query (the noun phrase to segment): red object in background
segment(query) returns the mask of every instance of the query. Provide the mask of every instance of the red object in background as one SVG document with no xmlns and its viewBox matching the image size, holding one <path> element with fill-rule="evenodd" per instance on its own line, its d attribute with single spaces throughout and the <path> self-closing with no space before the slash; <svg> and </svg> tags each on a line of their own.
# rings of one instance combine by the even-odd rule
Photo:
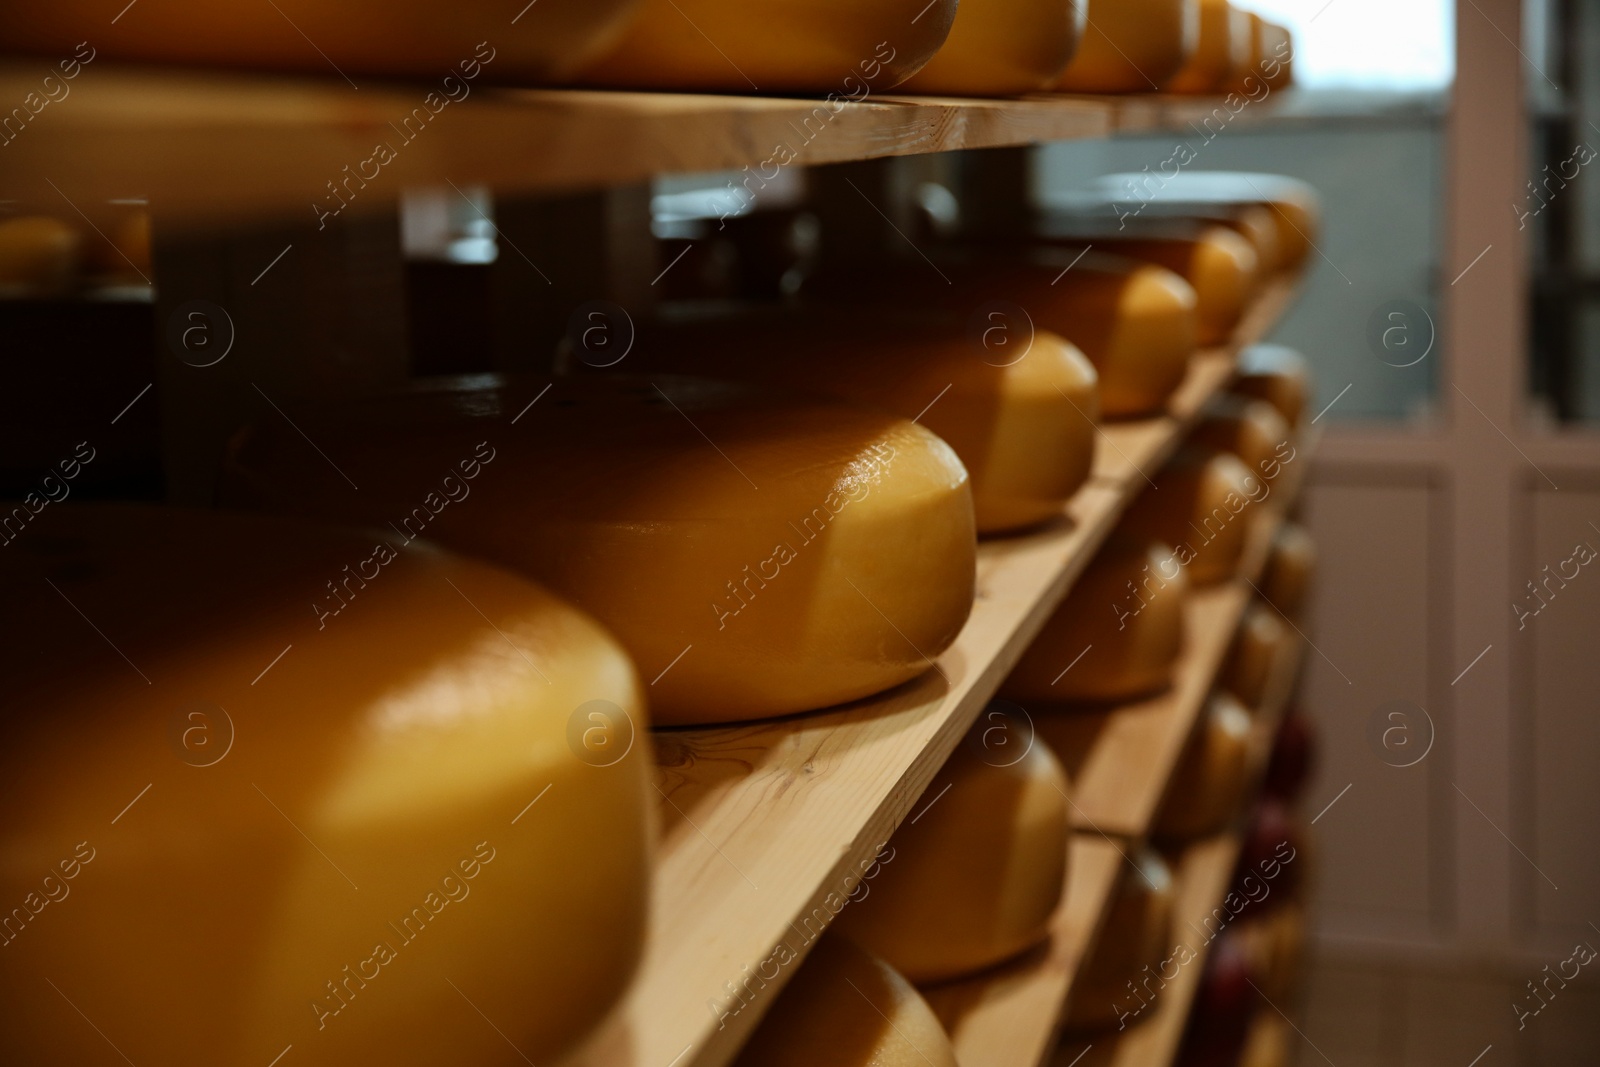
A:
<svg viewBox="0 0 1600 1067">
<path fill-rule="evenodd" d="M 1253 909 L 1268 909 L 1297 896 L 1305 882 L 1305 871 L 1308 858 L 1305 854 L 1305 837 L 1299 822 L 1285 804 L 1276 799 L 1264 798 L 1255 806 L 1245 835 L 1233 883 L 1234 892 L 1260 900 L 1249 905 Z M 1268 887 L 1264 895 L 1259 888 L 1251 892 L 1243 883 L 1248 876 Z"/>
<path fill-rule="evenodd" d="M 1225 929 L 1211 948 L 1196 996 L 1178 1061 L 1186 1067 L 1234 1067 L 1242 1051 L 1251 1020 L 1263 1002 L 1253 984 L 1257 980 L 1250 958 L 1238 938 Z"/>
<path fill-rule="evenodd" d="M 1304 788 L 1314 763 L 1316 744 L 1315 729 L 1308 717 L 1296 708 L 1285 717 L 1276 736 L 1263 786 L 1264 795 L 1290 803 L 1297 801 Z"/>
</svg>

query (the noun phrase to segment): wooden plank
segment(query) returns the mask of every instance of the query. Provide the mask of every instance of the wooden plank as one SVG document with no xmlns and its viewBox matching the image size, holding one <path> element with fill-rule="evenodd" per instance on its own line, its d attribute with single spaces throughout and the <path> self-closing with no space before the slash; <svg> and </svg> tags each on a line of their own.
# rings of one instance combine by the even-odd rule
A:
<svg viewBox="0 0 1600 1067">
<path fill-rule="evenodd" d="M 1049 943 L 1015 961 L 977 976 L 921 990 L 950 1035 L 961 1067 L 1009 1067 L 1041 1063 L 1052 1046 L 1061 1011 L 1077 971 L 1092 950 L 1126 861 L 1119 847 L 1096 835 L 1074 834 L 1063 901 L 1052 921 Z"/>
<path fill-rule="evenodd" d="M 971 618 L 936 670 L 885 694 L 837 710 L 727 727 L 656 731 L 661 834 L 652 896 L 651 932 L 638 979 L 608 1033 L 599 1036 L 581 1064 L 716 1067 L 729 1063 L 883 843 L 887 840 L 1144 484 L 1132 470 L 1122 480 L 1093 479 L 1074 496 L 1060 521 L 1023 535 L 984 541 L 979 546 L 977 593 Z M 1158 420 L 1174 435 L 1227 379 L 1208 362 L 1194 367 L 1173 413 Z M 1070 911 L 1070 924 L 1099 923 L 1101 853 L 1093 850 L 1078 875 L 1093 878 L 1081 912 Z M 1031 1001 L 1062 979 L 1045 976 L 998 998 L 993 1011 L 1004 1013 L 1015 998 Z M 1068 950 L 1082 954 L 1091 938 L 1073 925 L 1059 957 L 1041 955 L 1047 969 L 1064 967 Z M 1033 1039 L 1047 1047 L 1053 1022 Z"/>
<path fill-rule="evenodd" d="M 65 197 L 88 212 L 108 198 L 147 195 L 167 226 L 276 216 L 313 222 L 340 203 L 328 188 L 365 169 L 367 177 L 348 186 L 351 212 L 392 205 L 405 186 L 486 184 L 501 193 L 525 193 L 636 182 L 664 173 L 757 167 L 771 180 L 771 167 L 1105 136 L 1112 130 L 1111 104 L 1095 100 L 1007 101 L 893 97 L 845 103 L 836 113 L 822 100 L 695 94 L 472 87 L 470 96 L 446 106 L 417 131 L 398 128 L 436 85 L 369 82 L 356 91 L 339 79 L 125 66 L 94 63 L 73 83 L 71 104 L 45 110 L 8 144 L 0 198 L 59 212 Z M 12 58 L 0 66 L 0 98 L 19 101 L 37 89 L 40 64 Z M 380 165 L 367 164 L 380 144 L 388 145 L 395 158 Z"/>
<path fill-rule="evenodd" d="M 1162 1067 L 1173 1062 L 1198 988 L 1210 942 L 1201 933 L 1205 919 L 1226 893 L 1240 849 L 1240 841 L 1234 834 L 1226 833 L 1188 845 L 1175 865 L 1174 930 L 1195 955 L 1161 990 L 1144 1019 L 1123 1031 L 1067 1037 L 1056 1050 L 1050 1064 L 1057 1067 Z"/>
</svg>

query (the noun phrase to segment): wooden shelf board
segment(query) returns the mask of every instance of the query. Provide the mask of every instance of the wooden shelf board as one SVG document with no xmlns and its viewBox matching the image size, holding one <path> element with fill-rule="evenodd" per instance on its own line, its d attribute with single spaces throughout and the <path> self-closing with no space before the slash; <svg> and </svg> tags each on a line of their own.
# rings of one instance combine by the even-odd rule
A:
<svg viewBox="0 0 1600 1067">
<path fill-rule="evenodd" d="M 1194 958 L 1182 967 L 1176 977 L 1162 987 L 1139 1021 L 1124 1030 L 1066 1036 L 1054 1053 L 1051 1067 L 1065 1067 L 1076 1062 L 1077 1067 L 1162 1067 L 1173 1062 L 1196 994 L 1210 944 L 1204 933 L 1204 921 L 1226 893 L 1240 850 L 1240 839 L 1230 832 L 1187 845 L 1175 864 L 1174 941 L 1181 940 L 1194 954 Z"/>
<path fill-rule="evenodd" d="M 1145 482 L 1130 468 L 1122 478 L 1092 478 L 1070 501 L 1061 520 L 1026 534 L 980 542 L 973 613 L 957 640 L 925 675 L 883 695 L 835 710 L 734 726 L 655 731 L 661 830 L 653 884 L 649 938 L 639 975 L 608 1033 L 600 1035 L 581 1064 L 716 1067 L 728 1064 L 874 855 L 898 826 Z M 1100 920 L 1109 865 L 1119 846 L 1100 838 L 1073 871 L 1091 882 L 1080 913 L 1072 904 L 1060 916 L 1066 932 L 1040 960 L 1060 971 L 1069 953 L 1085 951 Z M 1211 395 L 1226 383 L 1232 350 L 1197 361 L 1166 414 L 1154 419 L 1167 437 L 1149 455 L 1168 453 Z M 1031 977 L 991 1006 L 1002 1016 L 1010 1005 L 1043 997 L 1050 981 L 1064 993 L 1059 976 L 1036 986 Z M 973 1017 L 973 1035 L 989 1025 L 990 1007 Z M 1263 295 L 1281 309 L 1287 293 Z M 1264 332 L 1270 321 L 1256 317 L 1254 328 Z M 1035 1040 L 1048 1046 L 1049 1030 Z"/>
<path fill-rule="evenodd" d="M 1018 960 L 974 977 L 921 990 L 950 1035 L 961 1067 L 1015 1067 L 1042 1063 L 1054 1043 L 1056 1024 L 1077 971 L 1093 948 L 1126 861 L 1119 847 L 1097 835 L 1074 834 L 1063 901 L 1052 922 L 1050 942 Z"/>
<path fill-rule="evenodd" d="M 470 96 L 439 111 L 418 131 L 403 136 L 396 128 L 437 84 L 363 81 L 358 92 L 342 79 L 119 65 L 101 60 L 73 82 L 71 106 L 49 107 L 9 145 L 0 198 L 59 212 L 64 197 L 91 213 L 107 198 L 148 196 L 168 226 L 282 218 L 315 221 L 330 181 L 341 181 L 386 142 L 395 156 L 355 191 L 350 210 L 360 212 L 393 203 L 406 186 L 486 185 L 505 195 L 640 182 L 656 174 L 827 162 L 1102 137 L 1124 130 L 1184 129 L 1215 104 L 1189 100 L 1051 95 L 992 100 L 886 95 L 832 109 L 824 100 L 751 96 L 472 86 Z M 0 97 L 19 101 L 37 89 L 44 63 L 12 57 L 0 62 Z M 1264 102 L 1247 109 L 1252 121 L 1273 113 Z"/>
</svg>

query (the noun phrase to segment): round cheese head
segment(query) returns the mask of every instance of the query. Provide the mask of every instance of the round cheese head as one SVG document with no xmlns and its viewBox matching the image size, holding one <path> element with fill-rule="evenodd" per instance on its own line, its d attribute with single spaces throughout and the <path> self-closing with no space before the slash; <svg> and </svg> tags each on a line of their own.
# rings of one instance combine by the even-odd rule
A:
<svg viewBox="0 0 1600 1067">
<path fill-rule="evenodd" d="M 1314 540 L 1308 529 L 1296 523 L 1284 523 L 1279 528 L 1275 536 L 1262 581 L 1262 591 L 1266 598 L 1282 612 L 1292 618 L 1299 616 L 1304 607 L 1316 565 L 1316 549 Z"/>
<path fill-rule="evenodd" d="M 1166 92 L 1189 94 L 1208 94 L 1216 92 L 1238 62 L 1241 51 L 1247 52 L 1248 42 L 1240 42 L 1233 30 L 1232 8 L 1228 0 L 1199 0 L 1199 18 L 1195 49 L 1183 66 L 1166 81 L 1162 88 Z"/>
<path fill-rule="evenodd" d="M 299 1064 L 503 1062 L 506 1041 L 541 1062 L 575 1045 L 620 997 L 641 953 L 650 866 L 649 750 L 642 686 L 623 651 L 592 619 L 511 573 L 381 531 L 352 531 L 275 518 L 71 502 L 44 507 L 0 553 L 0 593 L 10 609 L 0 653 L 8 688 L 0 776 L 18 799 L 0 828 L 0 992 L 7 1004 L 7 1061 L 67 1065 L 104 1061 L 108 1038 L 130 1062 L 245 1064 L 269 1060 L 290 1044 Z"/>
<path fill-rule="evenodd" d="M 1248 470 L 1264 472 L 1290 452 L 1292 434 L 1286 421 L 1276 408 L 1269 402 L 1225 394 L 1215 399 L 1190 435 L 1187 443 L 1208 451 L 1231 453 L 1240 459 Z"/>
<path fill-rule="evenodd" d="M 1089 93 L 1153 92 L 1188 62 L 1198 44 L 1200 15 L 1198 0 L 1093 0 L 1088 4 L 1087 27 L 1077 51 L 1055 86 L 1059 91 Z"/>
<path fill-rule="evenodd" d="M 1085 4 L 1049 2 L 1037 0 L 962 0 L 948 37 L 927 65 L 900 87 L 906 92 L 973 96 L 1013 95 L 1047 89 L 1055 82 L 1076 50 L 1087 12 Z"/>
<path fill-rule="evenodd" d="M 243 437 L 230 460 L 223 498 L 251 506 L 388 525 L 399 539 L 419 535 L 506 566 L 546 583 L 608 626 L 648 676 L 656 721 L 671 724 L 730 721 L 808 710 L 867 696 L 920 674 L 953 641 L 970 611 L 975 572 L 975 538 L 967 474 L 950 447 L 922 426 L 881 413 L 829 403 L 791 400 L 747 387 L 655 377 L 648 381 L 604 378 L 445 387 L 292 413 L 294 427 L 275 414 Z"/>
<path fill-rule="evenodd" d="M 740 314 L 702 310 L 644 323 L 628 361 L 633 372 L 668 370 L 714 378 L 762 383 L 789 392 L 814 392 L 916 420 L 953 447 L 970 475 L 978 533 L 1011 531 L 1059 516 L 1065 503 L 1090 475 L 1097 432 L 1098 394 L 1095 368 L 1076 347 L 1044 329 L 1019 337 L 1003 326 L 983 328 L 962 321 L 907 317 L 892 310 L 813 305 L 779 312 Z M 583 366 L 569 351 L 568 366 Z"/>
<path fill-rule="evenodd" d="M 143 284 L 152 276 L 150 211 L 145 203 L 112 204 L 116 211 L 102 233 L 86 249 L 86 267 L 102 280 L 120 284 Z"/>
<path fill-rule="evenodd" d="M 1237 457 L 1227 453 L 1208 454 L 1185 449 L 1154 477 L 1155 485 L 1143 491 L 1123 518 L 1122 529 L 1132 536 L 1159 540 L 1174 546 L 1174 555 L 1196 587 L 1211 584 L 1233 577 L 1245 546 L 1256 500 L 1262 498 L 1265 483 L 1245 467 Z"/>
<path fill-rule="evenodd" d="M 1238 1067 L 1288 1067 L 1293 1061 L 1293 1048 L 1296 1042 L 1296 1037 L 1288 1021 L 1274 1011 L 1257 1011 L 1251 1019 L 1247 1029 L 1243 1048 L 1237 1059 Z"/>
<path fill-rule="evenodd" d="M 1259 270 L 1257 280 L 1264 280 L 1283 266 L 1279 234 L 1274 214 L 1270 208 L 1259 204 L 1240 205 L 1218 217 L 1219 222 L 1232 228 L 1248 240 L 1257 253 Z"/>
<path fill-rule="evenodd" d="M 1236 394 L 1265 400 L 1277 408 L 1291 429 L 1298 428 L 1312 389 L 1309 365 L 1303 355 L 1286 346 L 1271 344 L 1256 344 L 1242 350 L 1238 359 L 1239 374 L 1229 389 Z"/>
<path fill-rule="evenodd" d="M 1164 839 L 1187 840 L 1222 831 L 1238 813 L 1246 786 L 1251 717 L 1235 697 L 1218 692 L 1211 697 L 1187 749 L 1173 777 L 1156 822 L 1155 834 Z"/>
<path fill-rule="evenodd" d="M 1285 653 L 1295 635 L 1271 606 L 1257 602 L 1247 610 L 1235 639 L 1222 673 L 1222 685 L 1247 708 L 1257 710 L 1261 708 L 1274 667 Z"/>
<path fill-rule="evenodd" d="M 335 5 L 308 0 L 218 4 L 195 0 L 163 0 L 125 18 L 96 0 L 64 0 L 41 7 L 27 22 L 6 28 L 8 50 L 47 55 L 51 60 L 76 56 L 77 66 L 99 59 L 311 72 L 324 78 L 362 74 L 410 75 L 432 82 L 417 98 L 417 109 L 396 121 L 409 131 L 419 131 L 452 102 L 468 98 L 476 80 L 506 82 L 549 77 L 572 69 L 618 32 L 636 0 L 542 0 L 520 12 L 504 4 L 475 0 L 443 6 L 418 0 L 343 0 Z M 84 26 L 111 21 L 116 14 L 115 30 L 85 42 Z M 418 132 L 396 133 L 387 143 L 399 150 Z M 373 133 L 386 140 L 391 135 L 376 126 Z"/>
<path fill-rule="evenodd" d="M 822 939 L 802 963 L 736 1059 L 733 1067 L 817 1067 L 957 1067 L 956 1055 L 937 1017 L 907 979 L 882 959 L 835 933 Z"/>
<path fill-rule="evenodd" d="M 1182 276 L 1195 290 L 1199 345 L 1223 344 L 1230 337 L 1256 287 L 1258 274 L 1258 260 L 1255 250 L 1243 236 L 1226 226 L 1205 226 L 1195 236 L 1171 239 L 1136 239 L 1110 242 L 1106 249 L 1132 258 L 1160 265 Z"/>
<path fill-rule="evenodd" d="M 50 296 L 66 293 L 76 282 L 83 241 L 77 229 L 57 219 L 44 216 L 21 216 L 0 221 L 0 294 Z"/>
<path fill-rule="evenodd" d="M 915 983 L 929 983 L 984 969 L 1037 943 L 1048 935 L 1048 924 L 1063 892 L 1070 827 L 1065 773 L 1047 746 L 1034 740 L 1017 753 L 1012 724 L 990 719 L 987 711 L 925 791 L 926 807 L 897 830 L 890 843 L 893 852 L 864 896 L 839 913 L 839 930 L 878 954 Z"/>
<path fill-rule="evenodd" d="M 1292 83 L 1292 68 L 1293 46 L 1292 36 L 1287 27 L 1262 19 L 1259 28 L 1260 61 L 1257 70 L 1262 80 L 1274 90 L 1286 88 Z"/>
<path fill-rule="evenodd" d="M 1129 701 L 1167 688 L 1182 647 L 1188 577 L 1175 559 L 1172 548 L 1160 542 L 1114 538 L 1100 550 L 1003 683 L 1000 692 L 1005 698 L 1026 702 Z"/>
<path fill-rule="evenodd" d="M 1159 984 L 1162 966 L 1172 947 L 1172 915 L 1175 888 L 1169 867 L 1158 853 L 1146 847 L 1130 856 L 1132 867 L 1122 873 L 1110 909 L 1092 953 L 1081 966 L 1070 988 L 1064 1026 L 1074 1030 L 1099 1029 L 1116 1025 L 1122 1015 L 1139 1009 L 1145 1001 L 1134 989 L 1143 989 L 1145 980 L 1153 976 Z"/>
<path fill-rule="evenodd" d="M 861 99 L 899 84 L 927 63 L 946 40 L 957 12 L 957 0 L 879 0 L 865 4 L 848 0 L 776 0 L 756 5 L 737 0 L 644 0 L 616 43 L 578 72 L 577 79 L 586 84 L 612 87 L 749 92 L 789 91 L 837 94 L 837 99 Z"/>
</svg>

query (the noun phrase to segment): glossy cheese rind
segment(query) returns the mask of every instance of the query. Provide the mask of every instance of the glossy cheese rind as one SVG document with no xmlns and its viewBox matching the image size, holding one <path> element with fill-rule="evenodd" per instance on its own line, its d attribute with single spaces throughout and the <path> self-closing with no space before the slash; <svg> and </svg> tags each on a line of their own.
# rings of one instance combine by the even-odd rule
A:
<svg viewBox="0 0 1600 1067">
<path fill-rule="evenodd" d="M 1018 701 L 1077 702 L 1128 701 L 1166 689 L 1182 648 L 1188 579 L 1169 545 L 1116 538 L 1103 547 L 1022 656 L 1001 687 L 1001 696 Z"/>
<path fill-rule="evenodd" d="M 1303 610 L 1315 570 L 1316 550 L 1314 538 L 1305 527 L 1295 523 L 1284 523 L 1276 533 L 1261 583 L 1262 593 L 1271 604 L 1288 617 L 1298 617 Z"/>
<path fill-rule="evenodd" d="M 922 68 L 946 40 L 957 12 L 956 0 L 775 0 L 757 5 L 735 0 L 643 0 L 617 41 L 576 73 L 578 82 L 605 87 L 746 92 L 795 91 L 830 95 L 816 110 L 819 130 L 850 100 L 862 100 L 899 84 Z"/>
<path fill-rule="evenodd" d="M 1076 1030 L 1104 1029 L 1118 1023 L 1121 1016 L 1137 1011 L 1146 1002 L 1136 992 L 1150 973 L 1156 973 L 1172 946 L 1172 914 L 1175 892 L 1171 870 L 1158 853 L 1146 847 L 1130 857 L 1131 868 L 1121 875 L 1111 906 L 1094 948 L 1081 967 L 1070 988 L 1063 1026 Z"/>
<path fill-rule="evenodd" d="M 1248 709 L 1260 711 L 1275 667 L 1285 654 L 1292 639 L 1292 631 L 1273 608 L 1258 602 L 1248 609 L 1236 635 L 1220 680 L 1222 685 Z"/>
<path fill-rule="evenodd" d="M 1073 55 L 1086 25 L 1087 4 L 1064 0 L 962 0 L 948 38 L 926 66 L 902 85 L 902 91 L 946 95 L 1003 96 L 1045 89 L 1055 82 Z"/>
<path fill-rule="evenodd" d="M 952 447 L 970 474 L 978 533 L 991 535 L 1053 519 L 1090 474 L 1097 435 L 1098 375 L 1079 349 L 1044 329 L 1022 338 L 955 320 L 905 317 L 889 308 L 851 309 L 812 305 L 773 314 L 685 314 L 642 323 L 628 365 L 637 373 L 661 370 L 768 385 L 795 392 L 811 392 L 881 409 L 927 427 Z M 567 367 L 582 368 L 568 353 Z"/>
<path fill-rule="evenodd" d="M 106 1034 L 130 1061 L 255 1066 L 290 1045 L 304 1064 L 499 1062 L 506 1045 L 444 980 L 453 982 L 529 1057 L 554 1057 L 583 1037 L 624 990 L 641 951 L 651 853 L 643 686 L 620 648 L 594 621 L 512 574 L 417 543 L 386 552 L 382 531 L 351 531 L 265 517 L 70 502 L 48 505 L 0 555 L 0 587 L 12 607 L 0 653 L 8 685 L 0 775 L 15 798 L 0 829 L 1 993 L 8 1005 L 0 1061 L 69 1066 L 104 1061 Z M 640 742 L 621 752 L 573 730 L 574 714 L 587 706 L 608 720 L 583 724 Z"/>
<path fill-rule="evenodd" d="M 1012 745 L 986 744 L 986 719 L 981 719 L 929 786 L 930 794 L 950 786 L 916 821 L 902 825 L 891 840 L 893 859 L 885 862 L 869 893 L 840 913 L 839 930 L 879 955 L 917 984 L 929 983 L 976 971 L 1004 960 L 1043 939 L 1064 887 L 1070 829 L 1066 774 L 1046 745 L 1033 742 L 1018 758 Z"/>
<path fill-rule="evenodd" d="M 1156 820 L 1155 835 L 1168 840 L 1189 840 L 1222 830 L 1237 815 L 1245 794 L 1251 722 L 1249 713 L 1233 696 L 1220 692 L 1213 695 L 1171 781 Z"/>
<path fill-rule="evenodd" d="M 1183 66 L 1166 81 L 1162 88 L 1166 92 L 1189 94 L 1206 94 L 1217 92 L 1234 68 L 1249 61 L 1249 42 L 1234 31 L 1235 13 L 1228 0 L 1200 0 L 1197 32 L 1195 49 Z"/>
<path fill-rule="evenodd" d="M 820 1063 L 835 1067 L 958 1067 L 954 1051 L 934 1012 L 905 977 L 880 958 L 837 933 L 823 939 L 803 962 L 741 1051 L 733 1067 L 814 1067 Z"/>
<path fill-rule="evenodd" d="M 1184 239 L 1137 238 L 1109 243 L 1106 250 L 1135 259 L 1159 265 L 1182 276 L 1196 293 L 1197 340 L 1200 345 L 1218 345 L 1230 338 L 1257 286 L 1259 262 L 1255 250 L 1243 236 L 1224 226 L 1207 226 L 1196 237 Z"/>
<path fill-rule="evenodd" d="M 1075 55 L 1055 86 L 1059 91 L 1093 93 L 1153 92 L 1185 65 L 1194 52 L 1199 34 L 1199 0 L 1089 0 L 1086 31 Z"/>
<path fill-rule="evenodd" d="M 1272 344 L 1256 344 L 1244 349 L 1238 357 L 1239 373 L 1229 390 L 1240 395 L 1262 399 L 1276 407 L 1291 429 L 1298 428 L 1310 396 L 1312 387 L 1309 365 L 1304 356 L 1287 346 Z"/>
<path fill-rule="evenodd" d="M 1251 471 L 1269 470 L 1268 465 L 1292 448 L 1292 433 L 1281 413 L 1270 402 L 1233 395 L 1225 395 L 1215 399 L 1187 439 L 1188 445 L 1209 451 L 1233 453 Z"/>
<path fill-rule="evenodd" d="M 1154 486 L 1143 491 L 1124 517 L 1122 529 L 1132 536 L 1161 540 L 1175 547 L 1175 557 L 1194 586 L 1206 586 L 1235 575 L 1255 516 L 1252 509 L 1271 492 L 1268 484 L 1229 453 L 1205 454 L 1185 450 L 1156 475 Z"/>
<path fill-rule="evenodd" d="M 60 0 L 41 6 L 25 20 L 10 20 L 0 32 L 0 50 L 41 54 L 53 60 L 91 62 L 98 59 L 308 72 L 323 76 L 378 74 L 426 78 L 431 83 L 418 94 L 419 129 L 451 103 L 469 98 L 476 80 L 500 83 L 552 77 L 570 70 L 616 36 L 637 0 L 541 0 L 519 14 L 502 4 L 474 0 L 443 6 L 418 0 L 341 0 L 337 5 L 313 0 L 277 0 L 273 3 L 210 3 L 199 0 L 162 0 L 121 17 L 118 4 L 97 0 Z M 85 38 L 87 26 L 110 25 L 115 15 L 115 30 Z"/>
<path fill-rule="evenodd" d="M 264 422 L 243 438 L 230 461 L 224 498 L 253 507 L 392 525 L 398 535 L 421 528 L 436 541 L 529 574 L 591 613 L 615 633 L 652 683 L 651 700 L 657 722 L 675 724 L 731 721 L 803 711 L 864 697 L 917 676 L 954 640 L 971 608 L 977 551 L 967 473 L 951 448 L 922 426 L 866 409 L 662 376 L 645 380 L 581 379 L 535 382 L 442 388 L 292 414 L 297 425 L 360 489 L 359 493 L 282 420 Z"/>
</svg>

